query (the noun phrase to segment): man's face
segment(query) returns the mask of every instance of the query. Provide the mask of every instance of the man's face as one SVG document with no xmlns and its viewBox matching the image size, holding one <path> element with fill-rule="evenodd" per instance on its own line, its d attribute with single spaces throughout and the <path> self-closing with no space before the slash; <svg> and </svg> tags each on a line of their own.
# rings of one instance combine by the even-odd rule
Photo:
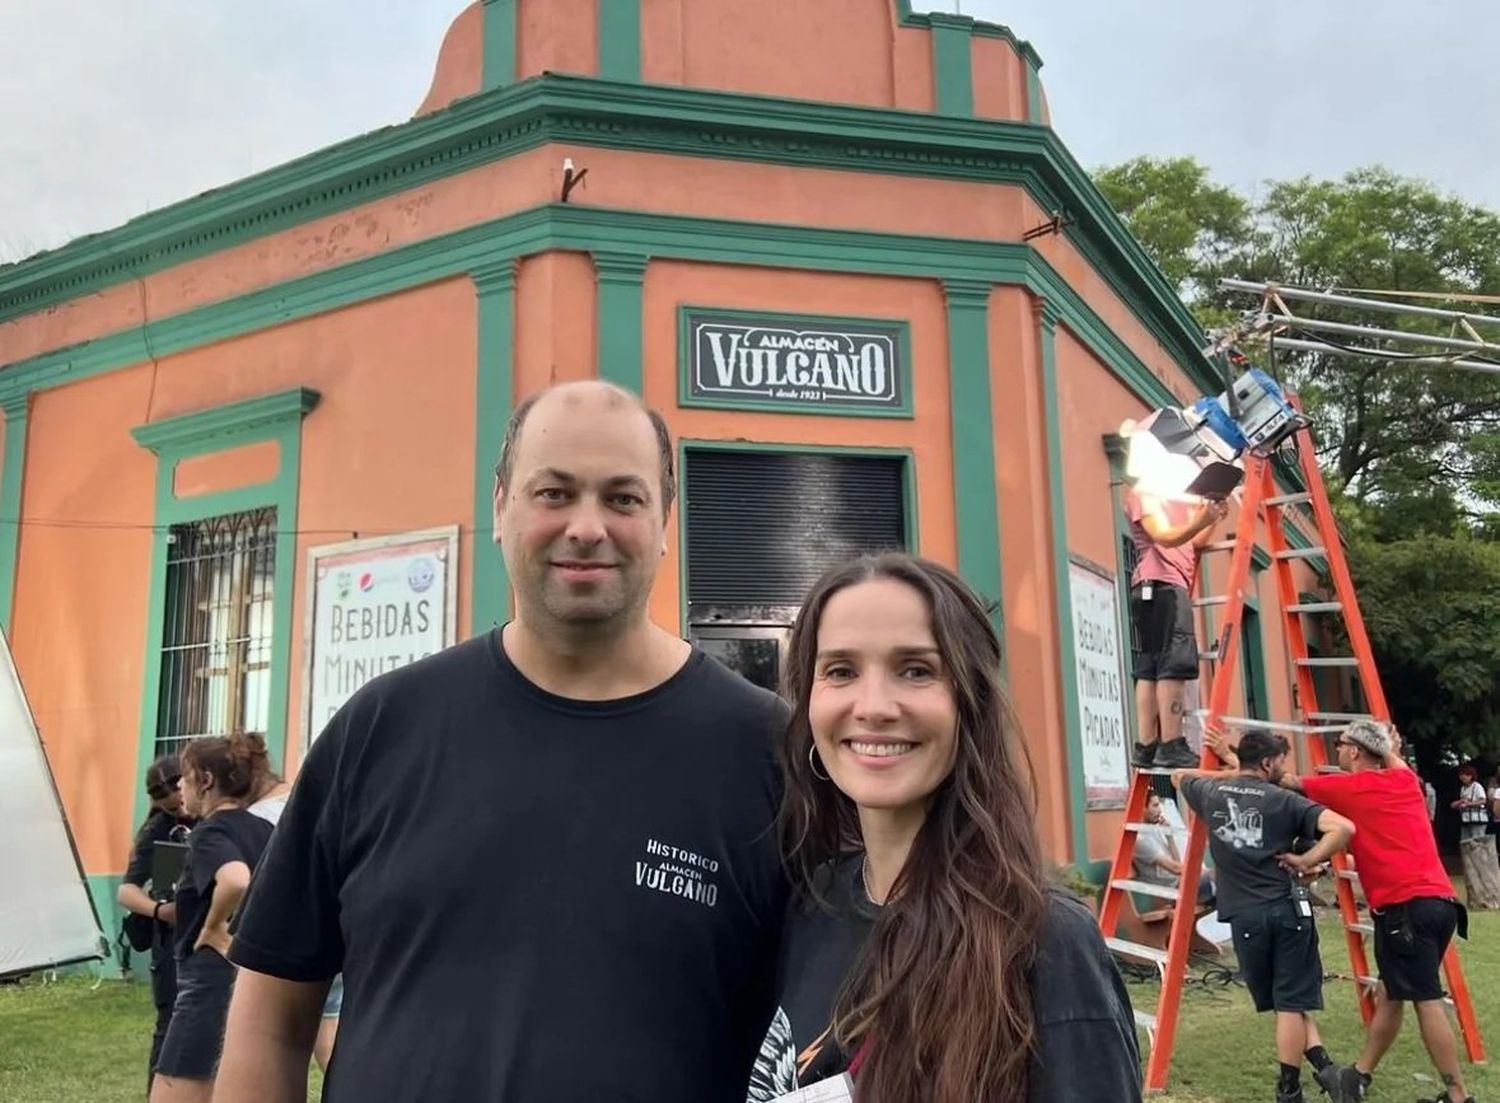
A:
<svg viewBox="0 0 1500 1103">
<path fill-rule="evenodd" d="M 573 386 L 544 395 L 531 410 L 514 446 L 510 486 L 496 487 L 495 508 L 496 530 L 522 613 L 529 621 L 559 625 L 620 625 L 643 615 L 659 562 L 665 551 L 659 446 L 650 421 L 638 406 L 601 386 Z"/>
<path fill-rule="evenodd" d="M 1265 761 L 1264 766 L 1266 780 L 1274 784 L 1279 784 L 1286 772 L 1287 754 L 1283 753 Z"/>
<path fill-rule="evenodd" d="M 1147 822 L 1154 823 L 1160 823 L 1163 819 L 1162 805 L 1160 796 L 1153 792 L 1148 798 L 1146 809 L 1146 816 Z"/>
</svg>

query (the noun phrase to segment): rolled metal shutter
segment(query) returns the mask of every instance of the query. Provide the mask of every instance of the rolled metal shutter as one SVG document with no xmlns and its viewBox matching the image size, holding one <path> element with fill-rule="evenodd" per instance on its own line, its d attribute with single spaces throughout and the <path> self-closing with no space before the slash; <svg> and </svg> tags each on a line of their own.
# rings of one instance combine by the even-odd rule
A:
<svg viewBox="0 0 1500 1103">
<path fill-rule="evenodd" d="M 815 453 L 702 450 L 688 449 L 684 461 L 684 517 L 687 530 L 688 599 L 690 606 L 798 606 L 823 570 L 862 553 L 906 548 L 904 459 Z"/>
</svg>

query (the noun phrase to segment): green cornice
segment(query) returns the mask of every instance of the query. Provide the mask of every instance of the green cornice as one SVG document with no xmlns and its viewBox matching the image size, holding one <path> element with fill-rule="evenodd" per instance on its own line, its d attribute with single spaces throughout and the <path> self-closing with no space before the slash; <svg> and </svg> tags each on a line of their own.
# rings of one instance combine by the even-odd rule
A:
<svg viewBox="0 0 1500 1103">
<path fill-rule="evenodd" d="M 293 388 L 281 392 L 181 415 L 142 425 L 130 430 L 138 443 L 156 453 L 195 454 L 232 445 L 233 438 L 260 435 L 264 429 L 300 420 L 316 406 L 320 397 L 319 392 L 306 388 Z"/>
<path fill-rule="evenodd" d="M 923 13 L 912 12 L 910 0 L 893 0 L 897 17 L 900 25 L 929 28 L 935 23 L 941 21 L 949 22 L 958 21 L 968 25 L 974 35 L 1002 39 L 1008 42 L 1023 59 L 1040 68 L 1043 62 L 1031 43 L 1018 38 L 1008 26 L 978 20 L 965 16 L 939 12 Z"/>
<path fill-rule="evenodd" d="M 1221 386 L 1199 351 L 1203 331 L 1070 153 L 1050 129 L 1029 124 L 860 107 L 550 74 L 467 98 L 445 110 L 355 139 L 140 218 L 116 230 L 89 237 L 0 270 L 0 321 L 246 241 L 549 142 L 824 168 L 1015 184 L 1024 187 L 1045 210 L 1065 210 L 1075 221 L 1064 232 L 1201 389 L 1216 394 Z"/>
</svg>

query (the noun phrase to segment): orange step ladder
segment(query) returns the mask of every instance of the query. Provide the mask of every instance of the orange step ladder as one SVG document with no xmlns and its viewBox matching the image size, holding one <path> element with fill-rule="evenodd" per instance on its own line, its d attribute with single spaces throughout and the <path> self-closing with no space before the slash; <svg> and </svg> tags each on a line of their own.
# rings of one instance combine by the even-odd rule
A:
<svg viewBox="0 0 1500 1103">
<path fill-rule="evenodd" d="M 1202 553 L 1231 552 L 1227 589 L 1223 595 L 1197 598 L 1193 605 L 1203 610 L 1224 610 L 1214 647 L 1200 653 L 1213 667 L 1207 707 L 1202 712 L 1205 733 L 1256 728 L 1305 737 L 1308 760 L 1317 771 L 1332 770 L 1323 737 L 1362 715 L 1388 722 L 1389 713 L 1308 428 L 1302 427 L 1293 439 L 1306 492 L 1280 494 L 1269 457 L 1249 455 L 1234 539 L 1206 546 Z M 1099 927 L 1112 951 L 1121 956 L 1157 964 L 1163 980 L 1155 1013 L 1136 1010 L 1136 1022 L 1148 1031 L 1149 1045 L 1144 1087 L 1149 1093 L 1165 1090 L 1173 1050 L 1190 944 L 1195 924 L 1195 901 L 1207 838 L 1206 823 L 1187 810 L 1188 839 L 1176 888 L 1134 880 L 1133 859 L 1136 840 L 1142 828 L 1153 776 L 1170 775 L 1171 770 L 1136 769 L 1125 808 L 1125 825 L 1107 878 Z M 1264 517 L 1288 655 L 1295 673 L 1297 718 L 1286 722 L 1227 716 L 1259 518 Z M 1378 977 L 1372 972 L 1366 940 L 1374 934 L 1354 892 L 1359 877 L 1347 853 L 1333 858 L 1336 893 L 1363 1021 L 1371 1020 Z M 1114 937 L 1127 891 L 1174 901 L 1166 950 Z M 1356 670 L 1369 713 L 1328 712 L 1320 709 L 1314 675 L 1318 667 Z M 1483 1044 L 1457 952 L 1451 945 L 1444 962 L 1447 984 L 1470 1062 L 1484 1061 Z M 1342 616 L 1354 654 L 1343 657 L 1311 657 L 1303 617 Z M 1295 584 L 1292 562 L 1312 558 L 1326 559 L 1336 591 L 1330 601 L 1304 601 Z M 1313 532 L 1312 546 L 1292 547 L 1287 528 L 1288 512 L 1302 506 L 1311 514 L 1300 518 Z M 1205 742 L 1199 766 L 1212 769 L 1219 761 Z"/>
</svg>

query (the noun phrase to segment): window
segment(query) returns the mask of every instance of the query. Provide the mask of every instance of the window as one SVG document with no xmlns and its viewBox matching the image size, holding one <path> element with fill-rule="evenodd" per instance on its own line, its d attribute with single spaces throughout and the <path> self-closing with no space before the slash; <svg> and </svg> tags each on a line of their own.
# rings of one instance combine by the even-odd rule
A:
<svg viewBox="0 0 1500 1103">
<path fill-rule="evenodd" d="M 157 755 L 172 753 L 196 736 L 249 732 L 266 733 L 269 721 L 276 510 L 268 508 L 173 526 L 169 534 L 159 716 L 156 743 Z"/>
</svg>

